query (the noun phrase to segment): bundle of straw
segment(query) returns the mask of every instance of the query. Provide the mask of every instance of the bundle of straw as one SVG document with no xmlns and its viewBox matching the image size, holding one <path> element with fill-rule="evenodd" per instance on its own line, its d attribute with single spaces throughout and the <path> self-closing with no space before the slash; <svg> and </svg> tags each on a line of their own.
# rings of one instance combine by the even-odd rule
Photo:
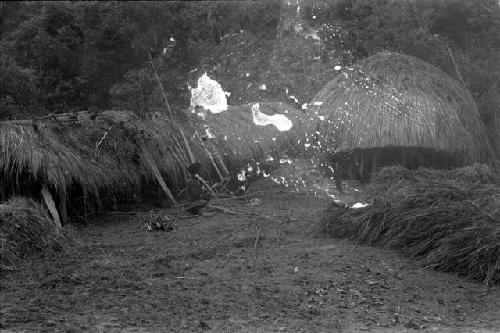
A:
<svg viewBox="0 0 500 333">
<path fill-rule="evenodd" d="M 409 256 L 419 259 L 424 266 L 460 275 L 489 284 L 500 284 L 500 186 L 485 182 L 484 173 L 473 176 L 474 170 L 486 170 L 479 166 L 450 171 L 387 169 L 382 169 L 371 186 L 374 204 L 365 208 L 355 210 L 333 205 L 326 210 L 320 224 L 321 230 L 330 236 L 355 239 L 357 242 L 399 249 Z M 400 179 L 391 185 L 382 183 L 396 179 Z M 456 175 L 464 176 L 457 180 Z"/>
<path fill-rule="evenodd" d="M 68 243 L 69 237 L 59 230 L 43 208 L 37 203 L 30 199 L 22 197 L 14 197 L 0 205 L 0 269 L 14 269 L 17 261 L 21 258 L 36 255 L 50 255 L 63 250 Z"/>
</svg>

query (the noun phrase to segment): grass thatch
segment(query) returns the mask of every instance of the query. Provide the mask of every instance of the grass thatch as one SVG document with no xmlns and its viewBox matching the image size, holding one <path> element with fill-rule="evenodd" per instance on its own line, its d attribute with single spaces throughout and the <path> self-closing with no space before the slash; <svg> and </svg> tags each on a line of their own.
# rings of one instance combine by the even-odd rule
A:
<svg viewBox="0 0 500 333">
<path fill-rule="evenodd" d="M 0 183 L 8 189 L 7 196 L 37 190 L 44 183 L 58 195 L 73 194 L 93 197 L 98 202 L 103 193 L 119 193 L 135 191 L 137 185 L 156 181 L 148 161 L 150 156 L 167 182 L 174 194 L 184 187 L 188 166 L 193 158 L 202 164 L 202 176 L 206 179 L 220 180 L 214 170 L 215 166 L 226 175 L 231 172 L 251 161 L 258 161 L 266 156 L 289 150 L 295 139 L 300 123 L 296 121 L 301 112 L 281 103 L 262 103 L 261 111 L 268 114 L 289 112 L 288 116 L 294 121 L 294 128 L 287 132 L 279 132 L 273 126 L 259 127 L 252 122 L 251 106 L 233 107 L 221 114 L 208 114 L 206 122 L 194 115 L 174 124 L 166 115 L 157 115 L 153 118 L 140 118 L 131 112 L 121 111 L 107 111 L 96 114 L 85 112 L 63 115 L 41 121 L 28 120 L 0 122 Z M 213 139 L 207 138 L 206 131 L 207 127 L 217 136 Z M 141 147 L 146 147 L 147 159 Z M 187 145 L 191 149 L 192 157 L 188 152 Z M 178 129 L 183 126 L 183 133 Z"/>
<path fill-rule="evenodd" d="M 62 231 L 57 228 L 55 224 L 41 206 L 32 200 L 24 197 L 14 197 L 0 205 L 0 265 L 1 269 L 13 269 L 20 258 L 35 255 L 49 255 L 64 250 L 68 244 L 70 238 Z"/>
<path fill-rule="evenodd" d="M 24 122 L 8 121 L 0 123 L 0 170 L 5 177 L 4 182 L 11 180 L 15 183 L 26 181 L 26 174 L 31 180 L 44 182 L 57 189 L 64 189 L 69 187 L 74 183 L 78 183 L 89 192 L 97 194 L 102 187 L 110 187 L 119 181 L 111 169 L 104 168 L 91 157 L 91 148 L 84 145 L 78 137 L 69 129 L 60 134 L 60 130 L 65 127 L 47 123 Z M 62 139 L 63 135 L 65 141 L 72 141 L 71 145 L 65 144 Z"/>
<path fill-rule="evenodd" d="M 318 119 L 309 126 L 308 131 L 313 147 L 329 152 L 386 147 L 408 147 L 429 148 L 456 154 L 467 164 L 482 161 L 490 157 L 491 151 L 477 107 L 470 93 L 456 81 L 435 67 L 415 57 L 389 52 L 382 52 L 362 60 L 351 68 L 347 68 L 319 92 L 312 101 L 309 109 Z M 314 136 L 316 130 L 320 135 Z"/>
<path fill-rule="evenodd" d="M 153 179 L 154 175 L 140 148 L 141 144 L 145 146 L 163 175 L 171 181 L 169 185 L 178 189 L 183 186 L 185 175 L 185 167 L 190 163 L 180 132 L 165 116 L 154 119 L 144 119 L 125 111 L 106 111 L 98 114 L 83 112 L 63 116 L 43 121 L 12 121 L 0 122 L 0 173 L 3 177 L 3 182 L 13 188 L 27 186 L 34 183 L 46 183 L 52 189 L 69 193 L 72 187 L 79 188 L 85 194 L 97 198 L 104 192 L 118 193 L 132 189 L 141 182 Z M 188 140 L 197 156 L 202 156 L 202 151 L 192 140 Z"/>
<path fill-rule="evenodd" d="M 230 106 L 227 111 L 219 114 L 208 114 L 205 122 L 201 123 L 198 129 L 199 133 L 206 138 L 207 145 L 211 150 L 224 157 L 228 164 L 237 169 L 251 162 L 261 162 L 270 156 L 274 158 L 286 155 L 291 156 L 299 154 L 302 149 L 299 140 L 303 136 L 304 124 L 306 117 L 304 113 L 287 104 L 267 102 L 268 103 L 259 103 L 259 110 L 267 115 L 280 114 L 284 115 L 294 124 L 290 130 L 281 132 L 273 125 L 259 126 L 254 123 L 251 109 L 253 103 L 240 106 Z M 207 130 L 213 134 L 213 139 L 206 135 Z"/>
<path fill-rule="evenodd" d="M 489 284 L 500 284 L 500 184 L 490 183 L 496 179 L 491 169 L 482 165 L 447 172 L 443 171 L 423 170 L 411 171 L 399 168 L 385 168 L 378 174 L 372 187 L 372 205 L 362 209 L 351 209 L 335 205 L 328 207 L 320 224 L 321 230 L 329 236 L 354 239 L 362 243 L 373 244 L 399 249 L 410 256 L 420 259 L 424 266 L 448 272 L 453 272 Z"/>
</svg>

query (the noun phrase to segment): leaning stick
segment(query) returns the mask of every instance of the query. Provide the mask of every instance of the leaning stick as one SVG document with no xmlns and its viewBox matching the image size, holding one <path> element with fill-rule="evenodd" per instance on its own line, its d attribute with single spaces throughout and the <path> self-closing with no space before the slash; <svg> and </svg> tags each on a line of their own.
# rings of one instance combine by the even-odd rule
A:
<svg viewBox="0 0 500 333">
<path fill-rule="evenodd" d="M 195 162 L 195 159 L 188 141 L 186 136 L 181 126 L 177 123 L 175 119 L 171 108 L 169 104 L 167 96 L 159 75 L 154 64 L 152 57 L 150 52 L 148 52 L 148 56 L 156 79 L 161 90 L 168 113 L 172 122 L 177 126 L 174 127 L 178 128 L 183 139 L 190 159 L 190 162 L 193 163 Z"/>
<path fill-rule="evenodd" d="M 211 162 L 218 175 L 220 180 L 222 181 L 224 178 L 215 161 L 212 154 L 208 149 L 204 143 L 202 139 L 200 139 L 200 142 Z M 196 135 L 199 137 L 199 136 L 197 133 Z"/>
<path fill-rule="evenodd" d="M 218 199 L 217 196 L 217 195 L 206 181 L 198 174 L 196 174 L 196 178 L 201 181 L 204 186 L 208 188 L 208 190 L 213 194 L 211 195 L 215 195 L 213 196 Z"/>
<path fill-rule="evenodd" d="M 174 205 L 178 204 L 164 180 L 160 173 L 158 168 L 154 162 L 152 158 L 152 157 L 147 149 L 144 144 L 140 144 L 140 147 L 143 153 L 143 155 L 147 161 L 155 176 L 158 182 L 170 200 Z"/>
<path fill-rule="evenodd" d="M 467 87 L 466 83 L 462 75 L 456 62 L 455 58 L 449 45 L 447 45 L 447 49 L 450 57 L 453 63 L 456 74 L 460 81 L 463 85 L 465 87 Z"/>
</svg>

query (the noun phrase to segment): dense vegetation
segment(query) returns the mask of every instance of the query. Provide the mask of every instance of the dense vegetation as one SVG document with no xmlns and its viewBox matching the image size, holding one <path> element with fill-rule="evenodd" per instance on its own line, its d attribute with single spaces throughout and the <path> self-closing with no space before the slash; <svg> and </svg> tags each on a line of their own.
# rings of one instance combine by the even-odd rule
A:
<svg viewBox="0 0 500 333">
<path fill-rule="evenodd" d="M 324 0 L 320 1 L 303 1 L 300 17 L 294 17 L 295 10 L 286 12 L 286 1 L 208 2 L 0 2 L 0 119 L 37 117 L 49 114 L 113 108 L 129 109 L 143 115 L 161 107 L 163 102 L 152 68 L 152 62 L 160 76 L 168 97 L 176 112 L 180 112 L 189 103 L 188 84 L 193 85 L 203 71 L 217 79 L 231 94 L 229 102 L 233 104 L 259 100 L 297 101 L 298 105 L 308 102 L 321 87 L 339 73 L 333 66 L 347 66 L 360 59 L 384 49 L 414 55 L 440 68 L 470 89 L 477 103 L 493 144 L 498 141 L 500 110 L 500 6 L 497 0 L 413 0 L 405 1 L 383 0 Z M 301 31 L 285 26 L 287 16 L 302 23 Z M 317 31 L 321 41 L 311 37 L 312 31 Z"/>
</svg>

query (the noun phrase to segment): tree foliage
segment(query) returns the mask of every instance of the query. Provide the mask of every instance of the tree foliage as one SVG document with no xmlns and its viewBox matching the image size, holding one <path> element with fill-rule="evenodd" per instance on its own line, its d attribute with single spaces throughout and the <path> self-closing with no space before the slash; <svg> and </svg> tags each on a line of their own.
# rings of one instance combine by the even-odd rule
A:
<svg viewBox="0 0 500 333">
<path fill-rule="evenodd" d="M 344 67 L 384 49 L 416 56 L 438 67 L 467 86 L 480 106 L 483 118 L 494 138 L 498 131 L 500 72 L 500 6 L 497 0 L 333 0 L 299 1 L 301 8 L 298 15 L 295 7 L 287 9 L 287 2 L 276 1 L 215 2 L 0 2 L 0 118 L 20 118 L 56 112 L 69 112 L 92 108 L 101 109 L 113 107 L 134 110 L 142 115 L 163 106 L 163 99 L 152 69 L 153 62 L 169 100 L 178 113 L 189 103 L 188 85 L 194 85 L 198 77 L 205 72 L 217 79 L 231 94 L 229 102 L 235 104 L 258 100 L 282 100 L 291 103 L 291 96 L 301 104 L 307 103 L 322 86 L 339 72 L 332 69 L 336 66 Z M 300 29 L 282 31 L 286 19 L 299 23 Z M 311 38 L 313 31 L 320 39 Z"/>
</svg>

